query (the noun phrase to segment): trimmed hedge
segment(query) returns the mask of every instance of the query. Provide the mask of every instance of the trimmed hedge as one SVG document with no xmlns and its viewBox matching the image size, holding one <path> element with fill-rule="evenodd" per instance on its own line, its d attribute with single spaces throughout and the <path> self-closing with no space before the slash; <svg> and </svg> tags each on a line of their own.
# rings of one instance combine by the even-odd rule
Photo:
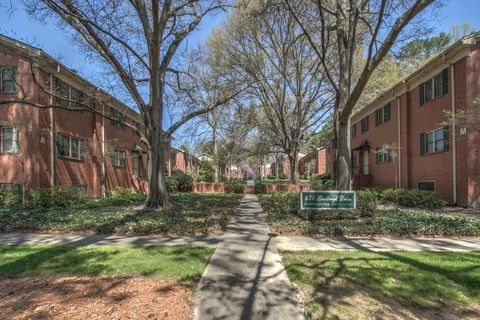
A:
<svg viewBox="0 0 480 320">
<path fill-rule="evenodd" d="M 193 177 L 190 176 L 178 169 L 174 169 L 171 176 L 167 177 L 166 182 L 167 186 L 167 190 L 171 193 L 180 192 L 191 192 L 193 188 Z"/>
<path fill-rule="evenodd" d="M 377 201 L 377 202 L 385 204 L 396 204 L 401 206 L 428 209 L 436 209 L 444 207 L 447 204 L 437 193 L 429 191 L 414 189 L 409 189 L 387 188 L 375 187 L 377 188 L 366 188 L 361 191 L 369 192 L 374 195 Z"/>
</svg>

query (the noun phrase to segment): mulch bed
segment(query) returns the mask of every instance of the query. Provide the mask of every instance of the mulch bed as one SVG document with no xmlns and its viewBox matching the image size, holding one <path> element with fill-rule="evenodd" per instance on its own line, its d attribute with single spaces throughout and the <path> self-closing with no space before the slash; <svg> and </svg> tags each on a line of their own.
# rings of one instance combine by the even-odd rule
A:
<svg viewBox="0 0 480 320">
<path fill-rule="evenodd" d="M 0 319 L 7 319 L 148 319 L 173 319 L 178 320 L 191 319 L 193 311 L 192 294 L 189 289 L 176 283 L 140 277 L 79 277 L 50 276 L 46 277 L 28 277 L 10 278 L 0 277 Z"/>
</svg>

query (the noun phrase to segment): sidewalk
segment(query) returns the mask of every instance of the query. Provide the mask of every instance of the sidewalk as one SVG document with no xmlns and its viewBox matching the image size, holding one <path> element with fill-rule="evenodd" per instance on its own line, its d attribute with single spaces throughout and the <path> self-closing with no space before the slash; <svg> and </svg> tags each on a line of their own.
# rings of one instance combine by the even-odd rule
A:
<svg viewBox="0 0 480 320">
<path fill-rule="evenodd" d="M 264 215 L 255 195 L 246 194 L 238 209 L 235 217 L 229 226 L 206 269 L 198 287 L 194 319 L 202 320 L 221 319 L 303 319 L 296 297 L 295 292 L 288 278 L 275 245 L 275 239 L 269 234 L 269 230 L 264 220 Z"/>
<path fill-rule="evenodd" d="M 169 237 L 142 236 L 134 237 L 106 235 L 58 235 L 40 234 L 18 233 L 0 233 L 0 244 L 14 244 L 37 245 L 68 245 L 77 247 L 91 245 L 115 245 L 124 246 L 128 245 L 137 246 L 180 246 L 203 247 L 215 247 L 220 242 L 221 236 L 203 236 Z"/>
<path fill-rule="evenodd" d="M 396 251 L 400 250 L 411 251 L 475 251 L 480 250 L 480 238 L 464 238 L 460 239 L 442 238 L 393 238 L 371 237 L 347 237 L 325 238 L 314 238 L 302 236 L 279 236 L 275 239 L 279 250 L 284 251 L 317 250 L 357 250 L 381 252 L 384 251 Z"/>
</svg>

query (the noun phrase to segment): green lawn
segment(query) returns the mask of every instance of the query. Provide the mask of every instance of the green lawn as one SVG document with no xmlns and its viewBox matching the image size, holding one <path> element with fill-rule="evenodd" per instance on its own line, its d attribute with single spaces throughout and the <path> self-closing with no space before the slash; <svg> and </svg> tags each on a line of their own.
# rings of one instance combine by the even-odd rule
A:
<svg viewBox="0 0 480 320">
<path fill-rule="evenodd" d="M 196 286 L 214 250 L 213 248 L 165 247 L 139 247 L 117 246 L 99 246 L 81 247 L 34 245 L 0 245 L 0 276 L 27 276 L 62 275 L 85 276 L 145 276 L 168 280 L 179 280 Z"/>
<path fill-rule="evenodd" d="M 434 319 L 480 319 L 480 252 L 462 253 L 408 252 L 380 253 L 341 251 L 322 251 L 320 252 L 283 252 L 283 259 L 289 278 L 302 289 L 306 305 L 306 318 L 311 319 L 403 319 L 407 318 Z"/>
<path fill-rule="evenodd" d="M 239 194 L 204 194 L 184 193 L 172 195 L 171 200 L 172 206 L 165 210 L 145 211 L 135 210 L 138 204 L 110 205 L 105 201 L 90 201 L 86 204 L 74 207 L 48 208 L 37 207 L 33 208 L 13 207 L 0 207 L 0 232 L 46 232 L 69 233 L 91 233 L 129 235 L 178 235 L 211 234 L 222 233 L 225 229 L 239 202 L 243 195 Z"/>
</svg>

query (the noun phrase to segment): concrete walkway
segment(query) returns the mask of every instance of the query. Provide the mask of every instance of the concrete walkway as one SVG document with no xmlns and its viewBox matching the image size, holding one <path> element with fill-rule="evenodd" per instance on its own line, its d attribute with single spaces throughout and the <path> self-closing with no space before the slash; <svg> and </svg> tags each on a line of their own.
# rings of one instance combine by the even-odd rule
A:
<svg viewBox="0 0 480 320">
<path fill-rule="evenodd" d="M 315 250 L 355 250 L 374 251 L 378 252 L 385 251 L 396 251 L 400 250 L 411 251 L 473 251 L 480 250 L 480 238 L 464 238 L 460 239 L 438 238 L 392 238 L 370 237 L 348 237 L 326 238 L 315 238 L 300 236 L 279 236 L 275 239 L 279 250 L 284 251 Z"/>
<path fill-rule="evenodd" d="M 68 245 L 77 247 L 91 245 L 115 245 L 124 246 L 128 245 L 137 246 L 180 246 L 203 247 L 214 247 L 221 241 L 221 236 L 212 236 L 168 237 L 141 236 L 137 237 L 116 236 L 108 235 L 89 235 L 85 236 L 77 235 L 55 235 L 39 234 L 17 233 L 0 233 L 0 244 L 15 244 L 38 245 Z"/>
<path fill-rule="evenodd" d="M 303 319 L 299 305 L 293 288 L 287 276 L 276 248 L 275 239 L 269 234 L 269 230 L 264 220 L 264 215 L 255 195 L 246 194 L 237 210 L 236 215 L 229 226 L 206 269 L 198 287 L 195 312 L 194 318 L 200 320 L 225 319 L 233 320 L 238 319 Z"/>
</svg>

